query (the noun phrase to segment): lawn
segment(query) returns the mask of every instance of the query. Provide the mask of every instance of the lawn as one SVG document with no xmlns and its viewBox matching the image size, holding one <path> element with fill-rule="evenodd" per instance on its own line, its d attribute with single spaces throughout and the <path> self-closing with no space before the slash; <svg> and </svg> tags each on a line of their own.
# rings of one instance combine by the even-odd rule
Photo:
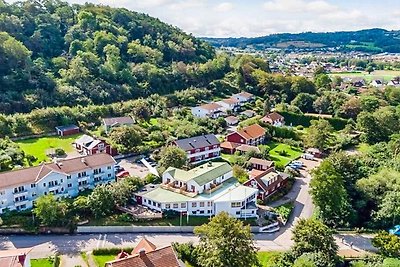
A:
<svg viewBox="0 0 400 267">
<path fill-rule="evenodd" d="M 45 137 L 28 139 L 17 141 L 16 142 L 26 154 L 34 155 L 38 159 L 34 164 L 38 164 L 43 161 L 47 161 L 49 159 L 46 155 L 46 150 L 53 148 L 62 148 L 66 152 L 72 152 L 74 149 L 71 143 L 76 139 L 82 135 L 77 133 L 77 135 L 73 135 L 66 137 L 60 137 L 56 136 L 50 137 Z"/>
<path fill-rule="evenodd" d="M 274 261 L 281 253 L 281 252 L 263 251 L 262 252 L 258 252 L 258 258 L 261 264 L 261 266 L 265 267 L 269 267 L 273 265 Z"/>
<path fill-rule="evenodd" d="M 31 259 L 31 267 L 53 267 L 53 264 L 54 260 L 46 258 L 42 258 L 44 259 Z"/>
<path fill-rule="evenodd" d="M 228 162 L 232 164 L 234 160 L 235 156 L 234 154 L 229 154 L 221 153 L 221 158 Z"/>
<path fill-rule="evenodd" d="M 392 79 L 397 76 L 400 76 L 400 71 L 392 70 L 377 70 L 368 75 L 368 72 L 353 72 L 333 73 L 329 75 L 333 77 L 335 76 L 339 76 L 343 78 L 362 78 L 366 80 L 367 82 L 371 82 L 374 79 L 383 79 L 385 83 L 386 82 L 390 81 Z"/>
<path fill-rule="evenodd" d="M 368 144 L 366 143 L 363 143 L 359 144 L 356 148 L 356 150 L 363 154 L 364 154 L 368 153 L 371 149 L 371 146 Z"/>
<path fill-rule="evenodd" d="M 94 255 L 92 256 L 95 262 L 98 267 L 104 267 L 106 262 L 114 260 L 117 255 Z"/>
<path fill-rule="evenodd" d="M 270 156 L 277 166 L 285 166 L 293 160 L 297 159 L 298 158 L 302 155 L 303 151 L 300 149 L 292 147 L 286 144 L 271 142 L 272 143 L 268 143 L 268 145 L 271 149 L 269 153 Z M 283 155 L 283 151 L 285 151 L 287 155 Z"/>
</svg>

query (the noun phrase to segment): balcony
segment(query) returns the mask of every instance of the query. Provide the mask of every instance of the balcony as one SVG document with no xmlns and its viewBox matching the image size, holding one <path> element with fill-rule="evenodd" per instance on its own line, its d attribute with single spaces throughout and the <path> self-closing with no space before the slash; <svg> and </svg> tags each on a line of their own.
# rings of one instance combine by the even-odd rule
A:
<svg viewBox="0 0 400 267">
<path fill-rule="evenodd" d="M 213 184 L 209 185 L 212 187 L 210 189 L 204 190 L 204 193 L 209 194 L 213 193 L 214 192 L 219 189 L 222 185 L 222 183 L 216 183 L 218 184 Z"/>
<path fill-rule="evenodd" d="M 55 190 L 60 189 L 61 185 L 59 184 L 55 185 L 50 186 L 49 184 L 48 190 L 51 191 L 57 191 Z"/>
<path fill-rule="evenodd" d="M 21 196 L 27 194 L 28 192 L 28 190 L 24 190 L 22 191 L 14 191 L 13 193 L 15 198 L 16 197 Z"/>
<path fill-rule="evenodd" d="M 161 184 L 161 188 L 177 193 L 182 194 L 189 197 L 193 197 L 197 196 L 198 193 L 196 192 L 189 192 L 185 186 L 183 187 L 178 187 L 173 184 L 174 183 L 171 183 L 167 184 Z"/>
<path fill-rule="evenodd" d="M 88 181 L 89 180 L 89 176 L 83 176 L 78 178 L 78 182 Z"/>
</svg>

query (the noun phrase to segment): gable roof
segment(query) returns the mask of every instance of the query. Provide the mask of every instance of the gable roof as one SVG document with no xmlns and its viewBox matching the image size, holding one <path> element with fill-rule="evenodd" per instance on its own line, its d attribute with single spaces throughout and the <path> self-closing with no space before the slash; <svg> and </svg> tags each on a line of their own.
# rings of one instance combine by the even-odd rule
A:
<svg viewBox="0 0 400 267">
<path fill-rule="evenodd" d="M 240 146 L 242 144 L 238 143 L 237 143 L 226 141 L 220 144 L 221 148 L 226 149 L 234 149 Z"/>
<path fill-rule="evenodd" d="M 229 116 L 225 118 L 225 121 L 228 123 L 235 123 L 239 122 L 239 119 L 237 117 L 233 116 Z"/>
<path fill-rule="evenodd" d="M 177 257 L 171 245 L 166 247 L 159 248 L 153 251 L 147 252 L 142 255 L 136 254 L 132 256 L 125 258 L 112 261 L 106 263 L 106 267 L 179 267 L 181 266 Z"/>
<path fill-rule="evenodd" d="M 165 172 L 170 174 L 174 179 L 179 181 L 186 182 L 193 180 L 199 185 L 201 186 L 208 183 L 217 178 L 232 170 L 232 167 L 226 162 L 208 162 L 188 171 L 183 170 L 172 167 L 168 168 Z"/>
<path fill-rule="evenodd" d="M 275 171 L 275 169 L 274 168 L 270 168 L 262 172 L 250 179 L 251 180 L 255 180 L 260 186 L 264 191 L 268 191 L 268 185 L 264 182 L 266 182 L 273 177 L 278 176 L 280 175 Z"/>
<path fill-rule="evenodd" d="M 193 149 L 197 149 L 201 148 L 215 145 L 219 145 L 220 143 L 216 136 L 212 134 L 207 134 L 209 135 L 205 135 L 182 139 L 174 141 L 176 145 L 185 151 L 191 150 Z"/>
<path fill-rule="evenodd" d="M 139 254 L 140 250 L 144 249 L 146 253 L 156 250 L 156 246 L 145 238 L 146 237 L 143 237 L 133 250 L 131 254 L 133 255 L 135 254 Z"/>
<path fill-rule="evenodd" d="M 80 128 L 79 127 L 75 125 L 68 125 L 64 126 L 56 126 L 55 128 L 60 131 L 76 130 Z"/>
<path fill-rule="evenodd" d="M 247 139 L 253 139 L 258 138 L 265 135 L 265 131 L 266 132 L 264 128 L 257 124 L 253 124 L 253 125 L 248 126 L 236 132 L 244 138 Z"/>
<path fill-rule="evenodd" d="M 107 118 L 103 118 L 103 121 L 106 126 L 124 125 L 127 125 L 134 124 L 134 120 L 130 117 L 128 116 L 124 116 L 126 117 L 117 117 Z"/>
<path fill-rule="evenodd" d="M 244 98 L 249 98 L 253 97 L 253 94 L 252 94 L 244 91 L 233 95 L 234 96 L 240 96 Z"/>
<path fill-rule="evenodd" d="M 281 120 L 285 118 L 284 117 L 278 113 L 277 112 L 273 112 L 265 116 L 260 120 L 265 121 L 269 119 L 274 122 L 275 121 Z"/>
<path fill-rule="evenodd" d="M 260 153 L 260 149 L 258 147 L 250 145 L 244 144 L 242 144 L 235 149 L 238 151 L 244 152 L 255 151 L 256 153 Z"/>
<path fill-rule="evenodd" d="M 85 146 L 90 143 L 94 141 L 95 139 L 91 136 L 85 134 L 83 135 L 74 141 L 74 143 L 82 146 Z"/>
<path fill-rule="evenodd" d="M 213 103 L 210 103 L 199 106 L 199 108 L 201 108 L 209 111 L 218 109 L 222 107 L 222 106 L 216 103 L 212 102 Z"/>
<path fill-rule="evenodd" d="M 223 102 L 230 105 L 238 104 L 240 101 L 234 98 L 226 98 L 228 99 L 224 99 L 219 102 Z"/>
<path fill-rule="evenodd" d="M 27 266 L 24 263 L 26 259 L 26 255 L 33 249 L 31 248 L 21 248 L 21 249 L 1 250 L 0 253 L 0 266 L 9 267 L 22 267 Z"/>
<path fill-rule="evenodd" d="M 103 153 L 68 159 L 60 161 L 57 163 L 47 163 L 37 166 L 4 172 L 0 173 L 0 188 L 7 188 L 18 185 L 33 183 L 37 182 L 43 178 L 51 172 L 56 172 L 65 174 L 69 174 L 102 166 L 106 165 L 115 164 L 115 161 L 110 155 Z"/>
<path fill-rule="evenodd" d="M 256 164 L 260 165 L 265 166 L 268 168 L 273 166 L 274 164 L 274 162 L 272 161 L 270 161 L 262 159 L 252 157 L 249 161 L 251 164 Z"/>
</svg>

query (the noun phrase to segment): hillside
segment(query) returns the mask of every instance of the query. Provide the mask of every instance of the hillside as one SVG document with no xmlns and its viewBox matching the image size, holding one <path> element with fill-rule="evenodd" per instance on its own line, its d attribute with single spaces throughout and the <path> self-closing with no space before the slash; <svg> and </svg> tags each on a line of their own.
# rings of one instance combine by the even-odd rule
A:
<svg viewBox="0 0 400 267">
<path fill-rule="evenodd" d="M 203 76 L 195 74 L 191 71 L 215 57 L 215 51 L 210 45 L 152 17 L 120 8 L 112 8 L 105 6 L 69 4 L 58 0 L 36 1 L 32 0 L 10 4 L 0 0 L 0 113 L 27 112 L 35 108 L 64 105 L 68 106 L 110 103 L 145 96 L 154 93 L 165 94 L 192 86 L 201 86 L 208 83 L 207 72 Z"/>
<path fill-rule="evenodd" d="M 244 48 L 250 46 L 260 49 L 267 48 L 281 48 L 285 49 L 302 48 L 313 50 L 313 49 L 330 48 L 337 48 L 341 51 L 355 51 L 370 52 L 374 53 L 379 52 L 385 52 L 400 53 L 400 31 L 389 31 L 381 29 L 370 29 L 368 30 L 341 32 L 313 33 L 309 32 L 296 34 L 291 34 L 287 33 L 281 34 L 275 34 L 261 37 L 251 38 L 202 38 L 217 47 L 225 46 L 226 47 L 233 47 Z"/>
</svg>

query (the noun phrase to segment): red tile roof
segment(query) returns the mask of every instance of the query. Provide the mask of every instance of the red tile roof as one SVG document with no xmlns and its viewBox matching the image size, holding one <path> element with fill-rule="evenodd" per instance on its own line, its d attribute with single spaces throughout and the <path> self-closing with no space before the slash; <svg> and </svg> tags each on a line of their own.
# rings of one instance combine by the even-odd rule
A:
<svg viewBox="0 0 400 267">
<path fill-rule="evenodd" d="M 248 140 L 249 139 L 253 139 L 258 138 L 264 136 L 266 132 L 264 128 L 257 124 L 253 124 L 253 125 L 248 126 L 236 132 L 244 138 Z"/>
<path fill-rule="evenodd" d="M 105 267 L 179 267 L 181 266 L 177 257 L 171 245 L 166 247 L 160 248 L 150 252 L 141 254 L 141 255 L 137 254 L 130 256 L 126 258 L 112 261 L 106 263 Z"/>
<path fill-rule="evenodd" d="M 218 109 L 222 107 L 222 106 L 216 103 L 210 103 L 202 105 L 199 107 L 203 109 L 209 110 L 209 111 Z"/>
<path fill-rule="evenodd" d="M 139 251 L 143 249 L 144 249 L 146 253 L 151 252 L 155 250 L 156 250 L 156 246 L 145 238 L 142 238 L 138 244 L 134 249 L 131 254 L 133 255 L 135 254 L 139 254 Z"/>
<path fill-rule="evenodd" d="M 221 142 L 220 147 L 223 149 L 234 149 L 240 146 L 241 144 L 236 143 L 227 141 L 226 141 L 222 143 Z"/>
</svg>

